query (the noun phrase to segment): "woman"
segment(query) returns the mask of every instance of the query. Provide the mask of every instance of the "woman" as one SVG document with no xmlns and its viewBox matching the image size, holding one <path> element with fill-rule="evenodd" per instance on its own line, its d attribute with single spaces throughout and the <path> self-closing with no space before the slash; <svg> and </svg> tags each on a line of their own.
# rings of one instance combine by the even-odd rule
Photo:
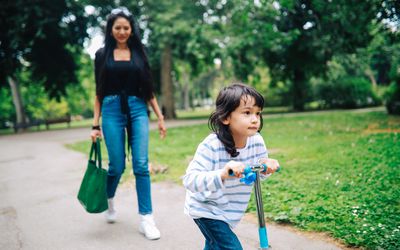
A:
<svg viewBox="0 0 400 250">
<path fill-rule="evenodd" d="M 136 180 L 136 188 L 138 200 L 138 208 L 141 219 L 139 230 L 147 239 L 160 239 L 160 232 L 157 228 L 152 213 L 150 179 L 148 167 L 148 155 L 149 125 L 147 103 L 151 106 L 158 119 L 158 127 L 161 139 L 165 137 L 166 133 L 163 116 L 153 92 L 152 81 L 148 60 L 141 42 L 138 28 L 131 13 L 125 8 L 119 8 L 112 11 L 107 20 L 105 36 L 105 46 L 96 52 L 95 63 L 96 95 L 94 106 L 94 116 L 91 136 L 92 140 L 102 136 L 99 120 L 102 115 L 102 129 L 109 157 L 109 164 L 107 184 L 107 191 L 109 207 L 106 213 L 106 218 L 109 223 L 115 222 L 116 216 L 113 199 L 121 176 L 125 168 L 125 139 L 127 130 L 127 143 L 132 153 L 132 160 L 133 170 Z"/>
</svg>

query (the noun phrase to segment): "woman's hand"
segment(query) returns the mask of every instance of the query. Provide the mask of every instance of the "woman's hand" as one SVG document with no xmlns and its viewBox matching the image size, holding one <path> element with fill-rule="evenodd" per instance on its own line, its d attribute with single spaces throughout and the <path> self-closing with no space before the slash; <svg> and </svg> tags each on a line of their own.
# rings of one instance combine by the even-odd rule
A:
<svg viewBox="0 0 400 250">
<path fill-rule="evenodd" d="M 101 130 L 93 129 L 92 128 L 90 135 L 93 142 L 96 142 L 96 139 L 99 138 L 97 137 L 102 138 L 102 135 Z"/>
<path fill-rule="evenodd" d="M 166 136 L 166 129 L 165 125 L 164 120 L 163 118 L 159 118 L 158 121 L 158 127 L 161 140 L 162 138 L 163 140 Z"/>
<path fill-rule="evenodd" d="M 161 111 L 160 110 L 157 101 L 155 97 L 152 97 L 148 102 L 151 106 L 155 114 L 158 118 L 158 127 L 161 140 L 162 138 L 163 140 L 166 136 L 166 128 L 164 122 L 164 118 Z"/>
<path fill-rule="evenodd" d="M 221 179 L 224 180 L 230 178 L 241 178 L 244 171 L 245 166 L 243 163 L 235 161 L 229 161 L 225 166 L 221 174 Z M 229 175 L 230 170 L 232 171 L 234 175 L 232 176 Z"/>
<path fill-rule="evenodd" d="M 280 166 L 278 161 L 274 159 L 266 158 L 264 158 L 259 161 L 260 164 L 265 164 L 267 167 L 266 171 L 261 172 L 261 173 L 266 174 L 271 174 L 275 172 L 279 169 Z"/>
</svg>

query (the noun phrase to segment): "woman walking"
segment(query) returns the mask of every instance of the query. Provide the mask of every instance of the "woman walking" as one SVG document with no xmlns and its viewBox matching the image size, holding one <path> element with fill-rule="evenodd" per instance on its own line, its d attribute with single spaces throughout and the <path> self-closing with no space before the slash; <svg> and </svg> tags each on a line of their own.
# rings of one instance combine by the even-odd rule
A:
<svg viewBox="0 0 400 250">
<path fill-rule="evenodd" d="M 128 147 L 131 151 L 133 170 L 136 181 L 136 189 L 138 200 L 138 208 L 141 219 L 139 230 L 147 238 L 152 240 L 160 238 L 160 232 L 156 226 L 152 213 L 150 178 L 148 164 L 149 121 L 147 103 L 151 106 L 158 119 L 158 127 L 161 139 L 165 137 L 166 133 L 163 116 L 154 95 L 149 64 L 141 41 L 138 27 L 131 13 L 125 8 L 119 8 L 113 10 L 108 17 L 106 26 L 104 47 L 96 51 L 95 64 L 96 94 L 94 106 L 94 116 L 91 136 L 93 141 L 103 133 L 108 153 L 109 161 L 107 188 L 109 207 L 106 213 L 106 219 L 110 224 L 116 221 L 116 211 L 114 207 L 114 197 L 121 176 L 125 168 L 125 141 L 127 141 Z M 102 123 L 100 127 L 100 116 Z"/>
</svg>

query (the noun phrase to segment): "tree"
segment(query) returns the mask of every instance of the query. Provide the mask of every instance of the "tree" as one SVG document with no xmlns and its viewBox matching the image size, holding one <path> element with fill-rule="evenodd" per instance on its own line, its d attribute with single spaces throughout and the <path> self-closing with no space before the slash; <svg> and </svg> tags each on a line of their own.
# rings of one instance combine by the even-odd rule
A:
<svg viewBox="0 0 400 250">
<path fill-rule="evenodd" d="M 161 80 L 162 102 L 165 118 L 176 118 L 175 110 L 174 89 L 172 74 L 173 70 L 177 69 L 174 59 L 184 60 L 190 64 L 190 72 L 185 72 L 193 77 L 199 74 L 204 66 L 212 64 L 213 56 L 213 45 L 208 39 L 203 20 L 204 9 L 201 5 L 188 1 L 183 0 L 169 1 L 162 1 L 148 0 L 143 3 L 142 14 L 145 18 L 145 22 L 149 31 L 148 44 L 149 51 L 160 58 L 160 63 Z"/>
<path fill-rule="evenodd" d="M 74 55 L 82 52 L 78 49 L 83 44 L 83 40 L 86 36 L 86 20 L 84 16 L 84 9 L 78 2 L 71 0 L 24 1 L 20 0 L 14 0 L 3 3 L 0 12 L 1 39 L 0 48 L 0 85 L 3 86 L 8 82 L 13 92 L 13 99 L 16 109 L 17 123 L 25 124 L 27 121 L 16 75 L 23 68 L 28 68 L 32 75 L 32 82 L 43 84 L 50 96 L 58 98 L 65 94 L 65 89 L 68 84 L 72 83 L 76 83 L 75 71 L 77 67 L 75 62 Z"/>
<path fill-rule="evenodd" d="M 236 34 L 235 41 L 230 44 L 230 50 L 235 58 L 239 58 L 240 65 L 246 64 L 244 70 L 237 70 L 244 78 L 257 65 L 259 56 L 269 67 L 274 81 L 282 80 L 292 82 L 292 102 L 294 110 L 303 110 L 307 95 L 307 83 L 311 77 L 323 74 L 326 68 L 326 64 L 334 55 L 352 53 L 358 48 L 367 46 L 372 37 L 370 31 L 376 17 L 379 1 L 341 1 L 306 0 L 286 1 L 272 1 L 260 1 L 256 4 L 239 1 L 235 1 L 235 8 L 232 8 L 230 28 L 232 33 Z"/>
</svg>

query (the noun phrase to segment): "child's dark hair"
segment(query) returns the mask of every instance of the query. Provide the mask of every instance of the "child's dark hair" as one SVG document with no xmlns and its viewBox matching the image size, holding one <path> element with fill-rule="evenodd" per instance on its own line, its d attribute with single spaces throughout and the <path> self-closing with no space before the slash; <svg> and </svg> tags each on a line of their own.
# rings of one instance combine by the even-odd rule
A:
<svg viewBox="0 0 400 250">
<path fill-rule="evenodd" d="M 228 125 L 223 124 L 223 121 L 228 118 L 233 111 L 240 105 L 240 101 L 244 98 L 245 102 L 248 97 L 253 97 L 255 100 L 255 105 L 262 109 L 264 105 L 264 97 L 253 88 L 247 85 L 240 83 L 236 83 L 224 88 L 220 91 L 216 100 L 216 109 L 211 115 L 209 119 L 208 124 L 209 128 L 216 133 L 218 138 L 224 145 L 227 152 L 233 157 L 239 156 L 239 152 L 237 152 L 235 145 L 234 140 Z M 263 120 L 260 114 L 260 126 L 259 131 L 261 131 L 263 124 Z"/>
</svg>

